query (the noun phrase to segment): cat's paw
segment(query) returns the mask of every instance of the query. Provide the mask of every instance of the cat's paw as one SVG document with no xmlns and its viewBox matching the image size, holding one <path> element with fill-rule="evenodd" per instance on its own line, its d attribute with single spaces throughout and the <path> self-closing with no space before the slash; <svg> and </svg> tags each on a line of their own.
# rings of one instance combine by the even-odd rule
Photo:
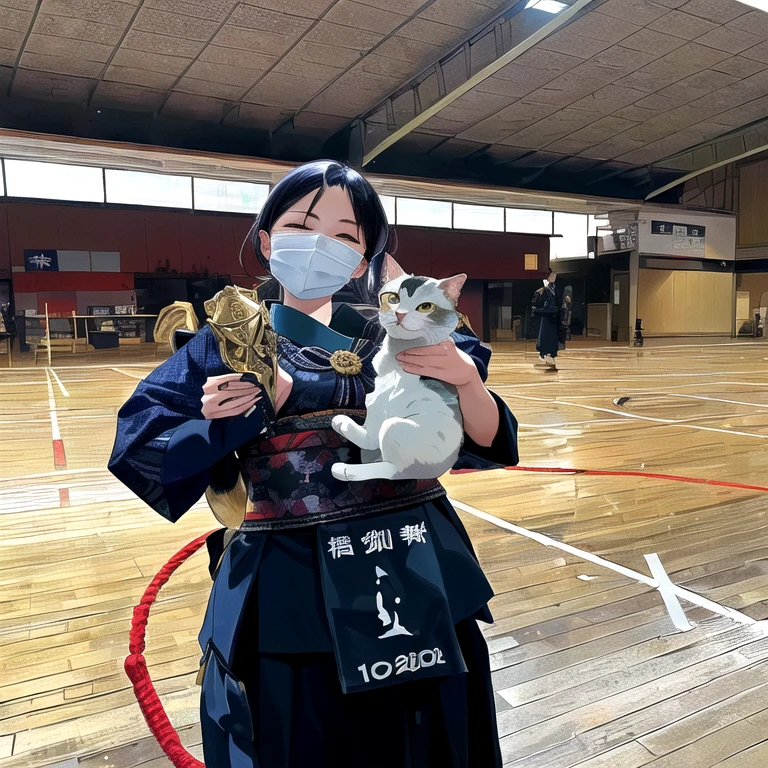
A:
<svg viewBox="0 0 768 768">
<path fill-rule="evenodd" d="M 345 415 L 338 415 L 332 418 L 331 424 L 332 428 L 340 434 L 345 436 L 348 434 L 350 426 L 356 423 L 351 418 Z"/>
<path fill-rule="evenodd" d="M 349 474 L 352 469 L 352 465 L 340 462 L 332 464 L 331 470 L 333 477 L 338 480 L 348 481 L 352 479 Z M 339 416 L 334 418 L 340 418 Z"/>
</svg>

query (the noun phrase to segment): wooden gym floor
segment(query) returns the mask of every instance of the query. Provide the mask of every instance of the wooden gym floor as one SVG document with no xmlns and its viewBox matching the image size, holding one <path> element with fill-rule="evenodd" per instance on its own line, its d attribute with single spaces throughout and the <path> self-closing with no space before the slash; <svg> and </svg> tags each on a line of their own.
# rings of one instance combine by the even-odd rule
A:
<svg viewBox="0 0 768 768">
<path fill-rule="evenodd" d="M 763 490 L 636 476 L 498 471 L 447 476 L 443 482 L 456 500 L 579 549 L 568 553 L 461 512 L 497 594 L 492 604 L 497 623 L 488 629 L 505 763 L 516 768 L 754 767 L 768 765 L 768 640 L 761 624 L 746 625 L 684 603 L 694 630 L 677 632 L 656 589 L 589 560 L 590 553 L 648 576 L 644 554 L 656 552 L 674 582 L 759 621 L 768 617 L 768 545 L 766 499 Z M 173 526 L 132 498 L 104 469 L 112 445 L 117 408 L 158 361 L 149 347 L 77 357 L 57 354 L 50 369 L 15 355 L 15 369 L 0 369 L 0 766 L 155 768 L 170 765 L 147 730 L 122 668 L 132 608 L 155 572 L 183 545 L 216 524 L 201 504 Z M 664 474 L 755 486 L 768 485 L 768 343 L 659 345 L 640 349 L 572 343 L 557 373 L 535 368 L 531 345 L 497 345 L 489 382 L 519 416 L 522 466 Z M 210 585 L 203 552 L 183 565 L 163 590 L 150 618 L 146 655 L 155 684 L 186 746 L 201 758 L 195 679 L 199 654 L 196 638 Z"/>
</svg>

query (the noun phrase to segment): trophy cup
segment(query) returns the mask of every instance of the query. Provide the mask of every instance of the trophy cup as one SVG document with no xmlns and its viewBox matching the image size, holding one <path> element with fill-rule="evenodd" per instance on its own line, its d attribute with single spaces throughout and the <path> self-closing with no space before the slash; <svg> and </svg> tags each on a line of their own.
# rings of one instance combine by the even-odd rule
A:
<svg viewBox="0 0 768 768">
<path fill-rule="evenodd" d="M 262 388 L 274 407 L 276 395 L 277 369 L 277 337 L 271 327 L 269 313 L 265 306 L 257 300 L 256 292 L 228 285 L 210 300 L 205 302 L 206 312 L 209 316 L 208 323 L 217 341 L 222 361 L 236 373 L 251 374 Z M 221 474 L 227 478 L 211 485 L 206 492 L 206 498 L 216 518 L 228 528 L 237 528 L 243 521 L 248 503 L 247 491 L 239 470 L 235 466 L 234 471 L 225 471 Z M 249 417 L 255 409 L 254 405 L 244 416 Z"/>
</svg>

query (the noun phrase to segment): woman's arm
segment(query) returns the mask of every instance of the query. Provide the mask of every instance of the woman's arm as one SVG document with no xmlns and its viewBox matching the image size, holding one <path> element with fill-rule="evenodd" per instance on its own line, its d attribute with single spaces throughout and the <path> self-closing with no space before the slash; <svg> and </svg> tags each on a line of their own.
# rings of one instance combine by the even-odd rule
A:
<svg viewBox="0 0 768 768">
<path fill-rule="evenodd" d="M 517 441 L 517 421 L 501 398 L 486 388 L 484 382 L 487 377 L 487 367 L 491 353 L 472 332 L 463 329 L 441 344 L 412 350 L 397 357 L 406 372 L 441 380 L 456 386 L 464 424 L 465 438 L 461 457 L 456 467 L 489 468 L 493 466 L 510 466 L 518 464 Z"/>
<path fill-rule="evenodd" d="M 208 420 L 203 413 L 204 387 L 209 378 L 232 372 L 222 362 L 211 330 L 206 327 L 181 349 L 140 383 L 132 396 L 119 411 L 116 439 L 109 465 L 110 471 L 139 497 L 164 517 L 174 522 L 200 498 L 210 483 L 214 466 L 240 444 L 256 437 L 271 416 L 271 407 L 265 395 L 256 402 L 256 409 L 249 417 L 237 416 Z"/>
<path fill-rule="evenodd" d="M 491 447 L 499 429 L 500 417 L 497 403 L 482 381 L 476 368 L 470 359 L 469 363 L 472 367 L 473 374 L 467 383 L 457 386 L 460 407 L 464 423 L 464 431 L 476 444 L 482 447 Z"/>
</svg>

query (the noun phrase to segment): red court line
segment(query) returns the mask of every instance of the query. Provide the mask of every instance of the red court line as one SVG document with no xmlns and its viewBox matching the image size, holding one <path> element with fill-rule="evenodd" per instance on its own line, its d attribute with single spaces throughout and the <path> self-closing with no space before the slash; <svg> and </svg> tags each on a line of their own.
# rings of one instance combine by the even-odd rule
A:
<svg viewBox="0 0 768 768">
<path fill-rule="evenodd" d="M 67 464 L 64 446 L 62 439 L 54 439 L 53 444 L 54 464 L 55 468 L 66 468 Z"/>
<path fill-rule="evenodd" d="M 768 487 L 723 481 L 658 473 L 654 473 L 635 471 L 605 470 L 580 469 L 574 468 L 507 466 L 504 470 L 525 472 L 601 476 L 636 477 L 724 487 L 764 492 L 768 492 Z M 451 474 L 459 474 L 476 472 L 483 470 L 467 469 L 451 470 Z"/>
</svg>

